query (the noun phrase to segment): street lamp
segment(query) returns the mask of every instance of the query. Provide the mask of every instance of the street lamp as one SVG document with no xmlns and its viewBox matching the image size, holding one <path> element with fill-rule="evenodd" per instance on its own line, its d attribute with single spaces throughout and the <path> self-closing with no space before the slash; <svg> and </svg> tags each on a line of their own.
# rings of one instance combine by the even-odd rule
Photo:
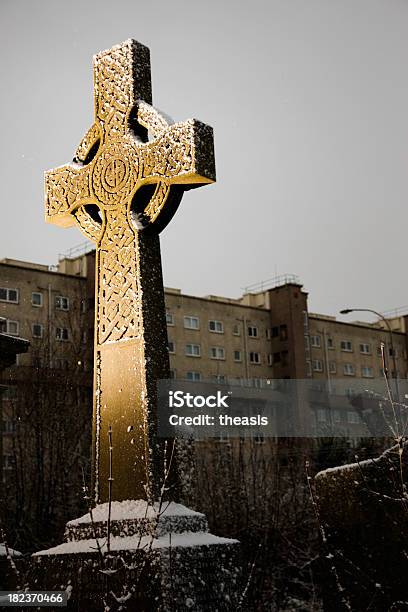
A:
<svg viewBox="0 0 408 612">
<path fill-rule="evenodd" d="M 390 337 L 390 343 L 393 359 L 393 363 L 395 374 L 395 380 L 397 397 L 397 401 L 399 401 L 399 396 L 398 373 L 396 359 L 396 355 L 394 347 L 393 338 L 393 332 L 388 320 L 380 313 L 372 309 L 364 308 L 354 308 L 350 309 L 344 309 L 340 311 L 340 314 L 345 315 L 355 312 L 366 312 L 371 313 L 375 315 L 384 322 L 385 325 L 388 330 Z"/>
</svg>

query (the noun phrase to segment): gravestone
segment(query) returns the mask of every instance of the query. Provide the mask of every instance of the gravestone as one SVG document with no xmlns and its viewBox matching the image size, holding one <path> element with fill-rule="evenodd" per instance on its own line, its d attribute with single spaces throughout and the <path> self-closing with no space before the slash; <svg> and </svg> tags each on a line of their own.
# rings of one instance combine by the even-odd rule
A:
<svg viewBox="0 0 408 612">
<path fill-rule="evenodd" d="M 79 601 L 89 611 L 113 592 L 123 597 L 123 609 L 170 610 L 228 610 L 234 607 L 238 591 L 237 542 L 210 535 L 205 516 L 174 503 L 163 503 L 162 491 L 169 486 L 170 446 L 156 436 L 157 380 L 169 378 L 169 363 L 159 236 L 174 214 L 185 191 L 216 181 L 212 128 L 194 119 L 175 124 L 152 106 L 149 50 L 132 39 L 94 56 L 95 122 L 80 143 L 73 162 L 45 173 L 46 221 L 65 227 L 75 225 L 96 244 L 96 280 L 92 495 L 97 505 L 92 514 L 67 524 L 64 544 L 35 554 L 34 583 L 52 589 L 62 584 L 70 591 L 72 607 Z"/>
</svg>

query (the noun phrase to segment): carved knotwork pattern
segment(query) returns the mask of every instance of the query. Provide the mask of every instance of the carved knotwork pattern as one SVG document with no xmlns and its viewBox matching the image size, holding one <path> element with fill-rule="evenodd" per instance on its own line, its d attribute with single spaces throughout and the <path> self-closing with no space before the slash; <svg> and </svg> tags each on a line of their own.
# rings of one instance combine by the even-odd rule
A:
<svg viewBox="0 0 408 612">
<path fill-rule="evenodd" d="M 81 207 L 74 212 L 74 216 L 83 234 L 89 239 L 94 242 L 98 242 L 102 234 L 101 224 L 96 221 L 89 215 L 84 207 Z"/>
<path fill-rule="evenodd" d="M 141 175 L 145 178 L 151 177 L 164 178 L 170 179 L 192 171 L 194 167 L 194 121 L 188 121 L 183 123 L 171 125 L 160 136 L 150 143 L 140 146 L 140 153 L 142 169 Z"/>
<path fill-rule="evenodd" d="M 144 212 L 145 216 L 151 221 L 156 220 L 166 202 L 168 196 L 170 192 L 170 186 L 164 182 L 160 182 L 157 186 L 154 194 Z"/>
<path fill-rule="evenodd" d="M 130 197 L 138 180 L 139 159 L 137 147 L 128 139 L 124 139 L 118 142 L 110 142 L 108 146 L 106 145 L 97 160 L 92 175 L 92 186 L 95 195 L 104 207 L 113 206 L 126 202 Z"/>
<path fill-rule="evenodd" d="M 136 246 L 135 235 L 127 222 L 126 215 L 122 208 L 107 210 L 106 230 L 100 244 L 99 259 L 98 317 L 98 343 L 100 343 L 140 337 L 141 313 L 141 292 L 139 286 L 138 254 Z"/>
<path fill-rule="evenodd" d="M 69 212 L 71 208 L 75 203 L 80 193 L 82 198 L 90 198 L 89 173 L 81 167 L 77 168 L 73 165 L 69 165 L 47 172 L 45 178 L 47 198 L 46 205 L 46 214 L 51 217 L 62 213 Z"/>
<path fill-rule="evenodd" d="M 97 272 L 98 293 L 97 328 L 98 343 L 133 338 L 139 336 L 140 314 L 138 247 L 137 233 L 156 221 L 168 201 L 171 185 L 210 182 L 214 181 L 213 153 L 208 153 L 208 166 L 202 174 L 200 165 L 207 152 L 207 143 L 212 141 L 212 134 L 207 127 L 194 120 L 174 124 L 148 103 L 151 99 L 150 63 L 148 49 L 135 41 L 130 40 L 94 56 L 95 121 L 78 146 L 74 163 L 46 172 L 46 210 L 49 221 L 64 227 L 78 223 L 84 235 L 97 243 L 99 268 Z M 134 215 L 132 222 L 128 216 L 132 200 L 139 188 L 147 184 L 156 184 L 156 191 L 145 209 Z M 135 119 L 154 136 L 152 141 L 144 142 L 131 127 Z M 97 205 L 102 213 L 102 223 L 88 213 L 85 205 Z"/>
<path fill-rule="evenodd" d="M 92 147 L 101 137 L 101 133 L 98 124 L 94 123 L 84 136 L 77 148 L 75 156 L 78 161 L 84 162 L 88 153 Z"/>
<path fill-rule="evenodd" d="M 131 43 L 116 46 L 106 52 L 95 55 L 94 69 L 95 81 L 95 95 L 97 103 L 96 116 L 103 124 L 105 135 L 114 136 L 125 131 L 126 116 L 132 104 L 133 83 L 132 74 L 129 69 L 132 64 L 132 47 Z"/>
<path fill-rule="evenodd" d="M 164 132 L 173 121 L 169 121 L 165 116 L 156 109 L 150 105 L 142 101 L 138 101 L 138 108 L 137 117 L 139 124 L 143 126 L 157 136 Z"/>
</svg>

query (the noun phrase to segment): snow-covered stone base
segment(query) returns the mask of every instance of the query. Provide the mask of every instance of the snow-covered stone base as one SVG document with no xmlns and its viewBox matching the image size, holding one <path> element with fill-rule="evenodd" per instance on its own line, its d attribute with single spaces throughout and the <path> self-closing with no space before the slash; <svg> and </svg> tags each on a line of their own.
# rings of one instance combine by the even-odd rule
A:
<svg viewBox="0 0 408 612">
<path fill-rule="evenodd" d="M 70 596 L 70 608 L 88 611 L 103 609 L 103 601 L 107 602 L 110 609 L 133 610 L 143 611 L 211 612 L 235 610 L 240 591 L 239 543 L 235 540 L 218 537 L 209 533 L 206 517 L 179 504 L 171 503 L 153 507 L 140 500 L 129 500 L 122 502 L 114 502 L 111 507 L 109 547 L 107 540 L 108 503 L 99 505 L 92 511 L 92 521 L 89 514 L 69 522 L 66 527 L 64 544 L 33 554 L 33 569 L 29 588 L 56 590 L 66 589 Z"/>
<path fill-rule="evenodd" d="M 0 544 L 0 590 L 12 590 L 16 588 L 18 582 L 17 573 L 18 572 L 17 565 L 21 558 L 21 553 L 13 549 L 2 544 Z"/>
</svg>

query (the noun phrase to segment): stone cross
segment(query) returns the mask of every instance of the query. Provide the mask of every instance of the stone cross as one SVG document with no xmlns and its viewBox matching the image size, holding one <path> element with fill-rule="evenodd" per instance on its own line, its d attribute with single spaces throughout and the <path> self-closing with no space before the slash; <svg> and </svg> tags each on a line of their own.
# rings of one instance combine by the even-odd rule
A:
<svg viewBox="0 0 408 612">
<path fill-rule="evenodd" d="M 80 143 L 73 162 L 45 173 L 46 221 L 64 227 L 76 225 L 96 246 L 93 448 L 93 488 L 96 502 L 107 502 L 109 486 L 109 447 L 108 432 L 111 427 L 113 446 L 113 500 L 146 498 L 149 491 L 154 496 L 160 477 L 163 447 L 156 438 L 156 380 L 170 377 L 159 239 L 158 234 L 172 218 L 185 190 L 216 181 L 212 128 L 194 119 L 175 124 L 151 106 L 151 82 L 149 49 L 134 40 L 128 40 L 94 56 L 94 99 L 95 121 Z"/>
</svg>

